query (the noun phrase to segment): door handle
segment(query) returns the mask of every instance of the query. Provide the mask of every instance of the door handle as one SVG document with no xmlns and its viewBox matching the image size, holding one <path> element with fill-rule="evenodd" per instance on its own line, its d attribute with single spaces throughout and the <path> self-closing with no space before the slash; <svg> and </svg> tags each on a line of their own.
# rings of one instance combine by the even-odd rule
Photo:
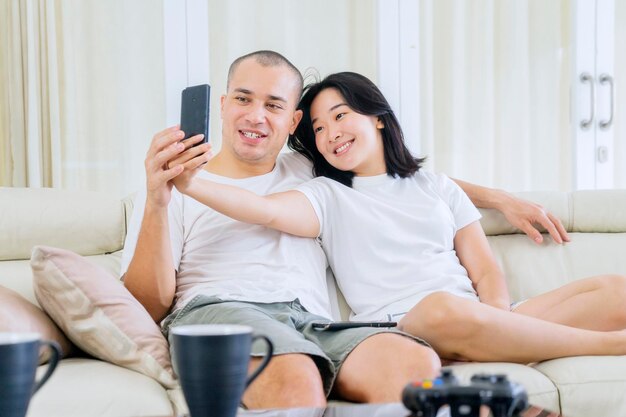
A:
<svg viewBox="0 0 626 417">
<path fill-rule="evenodd" d="M 613 122 L 614 112 L 614 84 L 613 77 L 607 74 L 600 74 L 599 81 L 600 85 L 609 84 L 610 88 L 610 115 L 608 120 L 603 120 L 599 121 L 599 127 L 602 129 L 607 129 L 611 126 Z"/>
<path fill-rule="evenodd" d="M 595 117 L 595 91 L 593 77 L 587 72 L 585 72 L 580 75 L 580 82 L 584 84 L 585 83 L 589 83 L 590 89 L 590 111 L 589 118 L 581 120 L 580 125 L 581 129 L 585 130 L 590 127 Z"/>
</svg>

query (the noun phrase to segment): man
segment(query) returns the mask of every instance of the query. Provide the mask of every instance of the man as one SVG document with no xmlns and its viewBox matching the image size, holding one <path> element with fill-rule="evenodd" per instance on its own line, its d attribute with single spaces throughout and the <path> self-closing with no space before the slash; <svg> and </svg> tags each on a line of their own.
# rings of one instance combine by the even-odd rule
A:
<svg viewBox="0 0 626 417">
<path fill-rule="evenodd" d="M 343 399 L 362 402 L 398 401 L 402 387 L 410 380 L 435 376 L 440 367 L 439 359 L 429 347 L 395 330 L 363 328 L 332 332 L 316 332 L 311 329 L 310 323 L 330 316 L 325 274 L 327 264 L 322 250 L 314 240 L 298 238 L 258 226 L 236 222 L 172 190 L 171 180 L 184 169 L 194 169 L 206 163 L 199 176 L 245 188 L 263 194 L 288 190 L 311 178 L 311 166 L 298 154 L 279 154 L 288 135 L 294 131 L 302 115 L 296 108 L 302 89 L 302 76 L 290 62 L 276 52 L 260 51 L 238 58 L 230 67 L 226 95 L 221 97 L 222 149 L 213 159 L 208 158 L 209 145 L 190 146 L 201 138 L 180 142 L 184 134 L 176 126 L 155 134 L 146 158 L 147 194 L 139 199 L 126 242 L 123 265 L 126 286 L 157 321 L 171 312 L 163 322 L 165 332 L 173 325 L 195 323 L 224 323 L 253 324 L 257 333 L 269 335 L 275 346 L 275 356 L 263 373 L 245 392 L 243 402 L 249 408 L 323 406 L 330 391 Z M 467 192 L 485 205 L 497 207 L 507 195 L 464 183 Z M 542 209 L 516 201 L 515 210 L 531 210 L 521 221 L 537 221 Z M 566 236 L 558 222 L 553 226 L 556 237 Z M 263 353 L 253 351 L 252 369 L 261 361 L 253 356 Z"/>
</svg>

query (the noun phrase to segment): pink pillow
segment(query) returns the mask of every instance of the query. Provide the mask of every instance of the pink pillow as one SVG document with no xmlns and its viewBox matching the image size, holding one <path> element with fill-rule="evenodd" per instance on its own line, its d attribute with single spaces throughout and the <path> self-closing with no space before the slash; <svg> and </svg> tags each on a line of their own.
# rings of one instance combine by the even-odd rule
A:
<svg viewBox="0 0 626 417">
<path fill-rule="evenodd" d="M 31 259 L 35 294 L 41 306 L 76 345 L 95 357 L 139 372 L 155 379 L 167 388 L 175 388 L 179 385 L 173 373 L 168 344 L 157 325 L 139 302 L 134 298 L 117 278 L 103 269 L 71 251 L 43 246 L 33 248 Z"/>
</svg>

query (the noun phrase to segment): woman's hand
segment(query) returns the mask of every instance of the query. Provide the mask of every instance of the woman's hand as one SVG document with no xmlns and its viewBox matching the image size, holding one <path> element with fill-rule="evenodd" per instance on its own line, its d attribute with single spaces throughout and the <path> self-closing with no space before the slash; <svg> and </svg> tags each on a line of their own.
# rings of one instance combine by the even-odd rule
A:
<svg viewBox="0 0 626 417">
<path fill-rule="evenodd" d="M 524 200 L 507 193 L 506 202 L 500 206 L 500 210 L 511 224 L 522 231 L 538 244 L 543 243 L 543 235 L 536 229 L 535 225 L 539 225 L 543 226 L 555 242 L 560 244 L 570 241 L 569 235 L 563 226 L 560 220 L 549 212 L 542 206 L 532 202 Z"/>
<path fill-rule="evenodd" d="M 570 239 L 560 220 L 539 205 L 522 199 L 504 191 L 480 186 L 462 181 L 452 178 L 463 190 L 477 207 L 486 208 L 492 208 L 502 212 L 509 223 L 523 232 L 531 239 L 538 244 L 543 243 L 543 238 L 541 234 L 535 226 L 539 225 L 543 226 L 556 243 L 570 242 Z"/>
</svg>

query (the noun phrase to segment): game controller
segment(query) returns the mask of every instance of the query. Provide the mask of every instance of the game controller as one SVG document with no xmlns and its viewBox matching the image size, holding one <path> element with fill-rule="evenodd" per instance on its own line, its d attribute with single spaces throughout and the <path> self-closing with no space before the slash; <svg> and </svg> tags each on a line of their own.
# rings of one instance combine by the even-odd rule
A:
<svg viewBox="0 0 626 417">
<path fill-rule="evenodd" d="M 469 385 L 461 385 L 451 370 L 443 370 L 440 377 L 430 380 L 416 381 L 408 384 L 404 389 L 402 395 L 402 401 L 415 417 L 435 417 L 441 406 L 449 405 L 451 417 L 478 417 L 482 405 L 489 407 L 494 417 L 512 417 L 517 416 L 528 407 L 528 397 L 523 387 L 519 384 L 509 381 L 505 375 L 478 374 L 473 376 Z"/>
</svg>

